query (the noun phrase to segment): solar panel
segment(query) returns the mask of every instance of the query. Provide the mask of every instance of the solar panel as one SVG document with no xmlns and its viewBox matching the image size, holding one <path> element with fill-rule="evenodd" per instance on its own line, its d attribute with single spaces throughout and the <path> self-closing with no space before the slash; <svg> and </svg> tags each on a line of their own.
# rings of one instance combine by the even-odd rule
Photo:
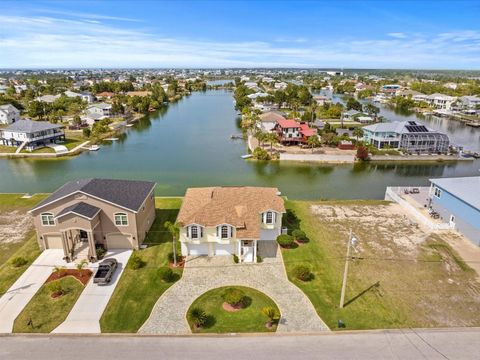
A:
<svg viewBox="0 0 480 360">
<path fill-rule="evenodd" d="M 428 130 L 425 126 L 421 125 L 406 125 L 406 129 L 410 132 L 416 132 L 414 133 L 421 132 L 428 132 Z"/>
</svg>

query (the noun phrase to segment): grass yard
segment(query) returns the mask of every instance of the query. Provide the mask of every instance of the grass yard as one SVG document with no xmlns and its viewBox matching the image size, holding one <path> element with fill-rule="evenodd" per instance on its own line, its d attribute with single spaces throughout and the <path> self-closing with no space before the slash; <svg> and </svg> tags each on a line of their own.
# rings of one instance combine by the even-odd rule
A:
<svg viewBox="0 0 480 360">
<path fill-rule="evenodd" d="M 223 309 L 222 304 L 224 303 L 223 294 L 227 287 L 223 287 L 211 290 L 203 294 L 192 303 L 189 310 L 196 307 L 201 308 L 207 315 L 207 321 L 204 327 L 199 329 L 194 329 L 193 324 L 189 321 L 190 326 L 194 332 L 204 333 L 259 332 L 273 332 L 277 329 L 275 324 L 270 330 L 266 326 L 268 319 L 262 312 L 263 307 L 272 307 L 276 309 L 277 314 L 280 314 L 279 310 L 275 303 L 268 296 L 257 290 L 248 287 L 234 286 L 244 292 L 246 296 L 246 304 L 244 308 L 235 312 L 229 312 Z"/>
<path fill-rule="evenodd" d="M 62 323 L 66 318 L 80 295 L 84 288 L 80 281 L 71 276 L 68 276 L 61 279 L 43 285 L 26 306 L 16 319 L 14 323 L 13 331 L 19 333 L 49 333 Z M 51 295 L 54 290 L 54 285 L 60 283 L 66 294 L 56 298 L 52 298 Z"/>
<path fill-rule="evenodd" d="M 290 213 L 283 218 L 290 229 L 302 228 L 311 241 L 294 249 L 281 250 L 290 280 L 305 292 L 312 302 L 319 315 L 332 329 L 336 329 L 338 320 L 342 319 L 348 329 L 373 329 L 378 328 L 480 326 L 480 285 L 475 278 L 475 274 L 445 242 L 445 237 L 454 235 L 448 233 L 432 234 L 412 226 L 404 215 L 399 205 L 376 201 L 350 201 L 320 202 L 290 201 L 286 203 Z M 351 251 L 357 259 L 350 262 L 344 309 L 340 309 L 339 304 L 349 228 L 358 238 L 357 252 Z M 293 268 L 299 264 L 308 264 L 314 274 L 314 280 L 302 282 L 293 277 Z"/>
<path fill-rule="evenodd" d="M 15 152 L 17 148 L 12 146 L 0 145 L 0 153 L 13 153 Z"/>
<path fill-rule="evenodd" d="M 168 255 L 172 250 L 172 244 L 170 235 L 165 229 L 163 225 L 166 220 L 174 222 L 181 204 L 182 198 L 156 198 L 156 219 L 145 241 L 149 245 L 147 249 L 135 251 L 146 263 L 144 267 L 136 270 L 127 265 L 100 321 L 102 332 L 137 332 L 149 316 L 153 307 L 158 299 L 173 283 L 166 283 L 161 280 L 157 272 L 160 267 L 168 265 Z M 182 269 L 174 270 L 181 277 Z"/>
</svg>

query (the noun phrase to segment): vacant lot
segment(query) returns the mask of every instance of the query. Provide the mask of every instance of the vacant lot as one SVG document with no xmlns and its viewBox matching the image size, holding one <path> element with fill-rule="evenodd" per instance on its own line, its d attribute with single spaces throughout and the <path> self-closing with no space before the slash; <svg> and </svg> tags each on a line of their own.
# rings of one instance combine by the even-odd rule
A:
<svg viewBox="0 0 480 360">
<path fill-rule="evenodd" d="M 344 320 L 347 329 L 411 327 L 480 326 L 480 286 L 475 279 L 475 274 L 445 242 L 451 233 L 432 234 L 411 224 L 398 205 L 383 202 L 363 201 L 316 202 L 299 202 L 293 201 L 288 203 L 289 213 L 285 218 L 290 229 L 299 228 L 305 230 L 311 242 L 290 250 L 282 250 L 289 278 L 308 295 L 319 314 L 332 329 L 336 329 L 338 320 Z M 350 228 L 358 239 L 356 250 L 351 252 L 356 259 L 350 262 L 345 308 L 339 309 L 339 302 L 348 236 Z M 300 263 L 309 263 L 316 277 L 311 282 L 300 282 L 291 276 L 293 268 Z"/>
</svg>

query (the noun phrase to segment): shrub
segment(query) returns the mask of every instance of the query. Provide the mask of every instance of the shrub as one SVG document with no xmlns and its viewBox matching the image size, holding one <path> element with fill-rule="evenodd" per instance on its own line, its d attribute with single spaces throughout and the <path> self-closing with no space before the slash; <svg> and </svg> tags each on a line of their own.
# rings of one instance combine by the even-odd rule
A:
<svg viewBox="0 0 480 360">
<path fill-rule="evenodd" d="M 292 232 L 292 237 L 293 235 L 294 240 L 301 242 L 305 241 L 307 238 L 305 232 L 301 230 L 297 229 Z"/>
<path fill-rule="evenodd" d="M 146 263 L 141 257 L 134 253 L 131 257 L 129 263 L 130 267 L 135 270 L 139 269 L 145 266 L 146 264 Z"/>
<path fill-rule="evenodd" d="M 91 130 L 89 128 L 85 128 L 81 131 L 83 132 L 83 136 L 86 138 L 89 138 L 91 134 Z"/>
<path fill-rule="evenodd" d="M 19 256 L 12 259 L 11 264 L 16 268 L 21 267 L 27 264 L 28 262 L 28 260 L 23 257 Z"/>
<path fill-rule="evenodd" d="M 263 260 L 261 256 L 259 255 L 257 255 L 256 260 L 257 258 L 257 263 L 261 263 Z"/>
<path fill-rule="evenodd" d="M 258 160 L 270 160 L 270 156 L 267 151 L 259 147 L 258 147 L 256 148 L 255 148 L 252 155 L 254 156 L 252 157 Z"/>
<path fill-rule="evenodd" d="M 270 320 L 268 321 L 272 321 L 277 317 L 277 313 L 275 308 L 271 307 L 265 307 L 263 308 L 262 309 L 262 313 Z"/>
<path fill-rule="evenodd" d="M 98 260 L 99 258 L 99 260 L 103 258 L 106 253 L 106 251 L 104 247 L 100 245 L 97 245 L 96 248 L 96 255 Z"/>
<path fill-rule="evenodd" d="M 50 285 L 51 295 L 53 297 L 58 297 L 64 294 L 64 289 L 60 281 L 55 281 Z"/>
<path fill-rule="evenodd" d="M 357 149 L 357 152 L 356 157 L 361 160 L 363 161 L 367 161 L 369 158 L 368 150 L 363 146 L 359 146 Z"/>
<path fill-rule="evenodd" d="M 224 292 L 222 298 L 223 296 L 224 301 L 232 306 L 243 304 L 243 301 L 245 297 L 245 293 L 241 290 L 237 288 L 226 288 Z"/>
<path fill-rule="evenodd" d="M 207 319 L 207 315 L 203 309 L 196 307 L 193 308 L 189 310 L 188 317 L 189 319 L 193 324 L 195 328 L 199 328 L 206 324 Z"/>
<path fill-rule="evenodd" d="M 285 248 L 289 248 L 289 247 L 293 246 L 294 242 L 293 237 L 287 234 L 282 234 L 277 237 L 277 241 L 279 245 Z"/>
<path fill-rule="evenodd" d="M 174 254 L 175 253 L 171 252 L 168 254 L 168 258 L 169 262 L 173 263 L 174 261 Z M 177 252 L 176 254 L 176 261 L 179 262 L 181 261 L 181 257 Z"/>
<path fill-rule="evenodd" d="M 158 273 L 160 278 L 165 282 L 169 283 L 174 281 L 175 279 L 175 273 L 170 268 L 166 267 L 162 267 L 161 269 L 160 267 Z"/>
<path fill-rule="evenodd" d="M 237 255 L 235 255 L 234 253 L 233 258 L 234 263 L 239 263 L 239 259 Z"/>
<path fill-rule="evenodd" d="M 293 273 L 296 279 L 303 281 L 307 281 L 311 280 L 313 275 L 311 272 L 309 267 L 304 265 L 298 265 L 293 269 Z"/>
</svg>

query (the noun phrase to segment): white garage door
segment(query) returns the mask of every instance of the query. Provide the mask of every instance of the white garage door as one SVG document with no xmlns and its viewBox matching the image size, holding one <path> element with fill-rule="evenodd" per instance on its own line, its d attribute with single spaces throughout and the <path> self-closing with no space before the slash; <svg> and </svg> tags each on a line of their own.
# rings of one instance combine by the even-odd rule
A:
<svg viewBox="0 0 480 360">
<path fill-rule="evenodd" d="M 61 235 L 46 235 L 45 237 L 44 235 L 45 241 L 45 245 L 47 249 L 61 249 L 63 248 L 62 239 Z"/>
<path fill-rule="evenodd" d="M 189 255 L 209 255 L 209 253 L 208 249 L 209 245 L 207 244 L 189 244 L 188 247 Z"/>
<path fill-rule="evenodd" d="M 214 247 L 214 251 L 215 255 L 220 256 L 234 255 L 233 254 L 233 245 L 229 244 L 225 245 L 226 244 L 215 244 Z"/>
<path fill-rule="evenodd" d="M 108 234 L 106 237 L 107 244 L 107 248 L 110 249 L 131 249 L 132 247 L 131 235 L 127 234 Z"/>
</svg>

